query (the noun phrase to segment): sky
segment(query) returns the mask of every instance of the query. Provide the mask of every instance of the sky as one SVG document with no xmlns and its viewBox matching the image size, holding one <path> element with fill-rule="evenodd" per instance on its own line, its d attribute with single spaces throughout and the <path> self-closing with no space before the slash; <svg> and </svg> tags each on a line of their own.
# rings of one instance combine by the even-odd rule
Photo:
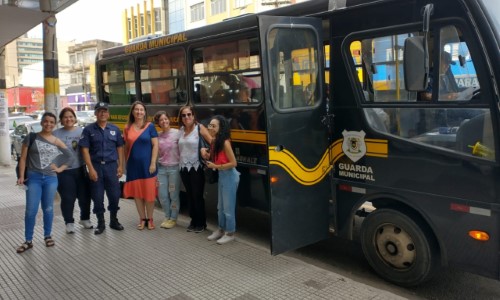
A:
<svg viewBox="0 0 500 300">
<path fill-rule="evenodd" d="M 56 29 L 57 38 L 60 40 L 80 42 L 88 40 L 99 39 L 122 43 L 122 15 L 125 8 L 129 7 L 131 3 L 137 3 L 137 0 L 80 0 L 56 15 L 57 22 Z M 37 37 L 42 38 L 42 27 L 38 26 L 27 34 L 31 37 Z"/>
</svg>

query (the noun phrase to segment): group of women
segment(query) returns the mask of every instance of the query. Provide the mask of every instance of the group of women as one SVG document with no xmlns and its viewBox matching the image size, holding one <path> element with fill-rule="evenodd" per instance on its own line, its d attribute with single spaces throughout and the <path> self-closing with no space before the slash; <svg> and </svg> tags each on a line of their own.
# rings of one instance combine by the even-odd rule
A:
<svg viewBox="0 0 500 300">
<path fill-rule="evenodd" d="M 230 143 L 230 129 L 227 120 L 221 116 L 215 116 L 211 119 L 208 129 L 203 125 L 197 122 L 193 106 L 183 106 L 179 111 L 180 129 L 170 127 L 170 117 L 166 111 L 158 111 L 153 119 L 155 124 L 161 129 L 159 135 L 152 124 L 148 122 L 146 106 L 141 102 L 137 101 L 132 106 L 129 115 L 129 120 L 124 132 L 124 137 L 126 146 L 127 178 L 124 188 L 124 198 L 134 198 L 139 216 L 139 223 L 136 228 L 140 230 L 145 228 L 154 229 L 153 215 L 154 201 L 158 197 L 164 210 L 165 218 L 160 227 L 169 229 L 176 226 L 180 205 L 179 195 L 181 179 L 186 191 L 187 200 L 191 221 L 186 231 L 196 233 L 203 232 L 206 228 L 206 219 L 204 195 L 205 176 L 204 168 L 216 169 L 219 173 L 218 209 L 219 229 L 209 236 L 208 240 L 216 240 L 220 245 L 234 240 L 235 222 L 236 191 L 239 181 L 239 174 L 236 170 L 236 159 Z M 200 139 L 204 139 L 211 146 L 208 148 L 200 148 Z M 206 161 L 209 157 L 213 157 L 213 161 Z"/>
<path fill-rule="evenodd" d="M 124 198 L 134 198 L 139 216 L 138 230 L 155 229 L 153 217 L 154 201 L 158 197 L 164 210 L 165 218 L 160 227 L 169 229 L 175 227 L 180 208 L 180 185 L 181 179 L 186 191 L 190 220 L 187 231 L 198 233 L 206 230 L 206 219 L 204 195 L 205 176 L 203 168 L 210 168 L 218 171 L 218 229 L 208 236 L 208 240 L 217 240 L 218 245 L 233 241 L 236 228 L 235 214 L 236 200 L 236 192 L 239 182 L 239 174 L 235 167 L 237 163 L 230 142 L 230 127 L 228 121 L 222 116 L 214 116 L 207 127 L 197 122 L 193 106 L 183 106 L 179 111 L 180 129 L 170 127 L 170 117 L 166 111 L 158 111 L 153 119 L 155 124 L 148 121 L 147 110 L 143 102 L 135 101 L 131 107 L 127 125 L 124 132 L 127 177 L 123 192 Z M 37 212 L 41 202 L 43 214 L 44 238 L 47 248 L 56 245 L 51 235 L 53 219 L 53 206 L 56 189 L 61 197 L 61 209 L 66 226 L 66 233 L 75 232 L 73 213 L 76 198 L 80 208 L 80 224 L 85 228 L 93 228 L 90 218 L 91 201 L 88 187 L 89 181 L 85 166 L 78 144 L 83 128 L 75 126 L 76 115 L 72 108 L 66 107 L 61 112 L 59 116 L 62 127 L 54 131 L 57 121 L 56 116 L 48 111 L 41 118 L 42 131 L 37 134 L 32 145 L 29 136 L 24 139 L 19 165 L 20 172 L 17 184 L 26 186 L 25 241 L 16 249 L 19 254 L 33 247 L 33 235 Z M 200 148 L 200 138 L 209 143 L 209 148 Z M 155 125 L 160 128 L 160 134 L 156 130 Z M 25 166 L 29 167 L 25 175 Z"/>
</svg>

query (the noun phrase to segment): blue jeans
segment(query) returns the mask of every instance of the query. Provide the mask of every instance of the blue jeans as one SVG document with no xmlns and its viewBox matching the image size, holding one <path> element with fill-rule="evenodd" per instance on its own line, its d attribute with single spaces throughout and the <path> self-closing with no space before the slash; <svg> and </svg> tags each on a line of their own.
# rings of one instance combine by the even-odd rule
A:
<svg viewBox="0 0 500 300">
<path fill-rule="evenodd" d="M 28 171 L 28 179 L 26 183 L 27 188 L 26 195 L 25 226 L 25 241 L 32 241 L 33 237 L 36 218 L 40 204 L 41 204 L 43 215 L 44 237 L 51 236 L 52 226 L 54 214 L 53 206 L 58 182 L 57 176 L 48 176 L 38 172 L 32 171 Z"/>
<path fill-rule="evenodd" d="M 167 167 L 159 165 L 158 172 L 158 179 L 159 183 L 158 190 L 159 199 L 164 210 L 166 219 L 178 220 L 177 219 L 180 207 L 180 197 L 179 199 L 180 185 L 181 181 L 179 167 L 177 166 L 173 166 Z"/>
<path fill-rule="evenodd" d="M 240 179 L 240 173 L 234 168 L 226 170 L 219 170 L 218 191 L 218 222 L 219 228 L 226 232 L 231 233 L 235 232 L 236 228 L 235 209 L 236 211 L 236 195 L 238 186 Z"/>
</svg>

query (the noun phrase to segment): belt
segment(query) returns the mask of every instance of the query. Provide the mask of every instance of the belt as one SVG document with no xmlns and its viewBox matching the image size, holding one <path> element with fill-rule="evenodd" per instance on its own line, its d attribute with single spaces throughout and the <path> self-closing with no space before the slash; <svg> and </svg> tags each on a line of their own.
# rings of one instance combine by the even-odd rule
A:
<svg viewBox="0 0 500 300">
<path fill-rule="evenodd" d="M 107 164 L 116 163 L 116 161 L 92 161 L 95 163 L 103 165 Z"/>
</svg>

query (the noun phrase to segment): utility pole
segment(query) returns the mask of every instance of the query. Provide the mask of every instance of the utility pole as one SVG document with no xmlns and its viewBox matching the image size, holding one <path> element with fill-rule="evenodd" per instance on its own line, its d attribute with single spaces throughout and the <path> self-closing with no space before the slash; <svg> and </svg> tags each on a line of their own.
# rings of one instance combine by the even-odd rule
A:
<svg viewBox="0 0 500 300">
<path fill-rule="evenodd" d="M 0 164 L 6 166 L 10 165 L 11 160 L 10 155 L 10 140 L 9 133 L 8 110 L 8 101 L 6 95 L 5 63 L 5 48 L 0 46 Z"/>
<path fill-rule="evenodd" d="M 82 68 L 82 87 L 84 94 L 84 110 L 85 110 L 89 109 L 88 99 L 87 95 L 86 82 L 86 78 L 85 65 L 84 63 L 85 59 L 82 54 L 82 59 L 83 59 L 81 64 Z"/>
</svg>

